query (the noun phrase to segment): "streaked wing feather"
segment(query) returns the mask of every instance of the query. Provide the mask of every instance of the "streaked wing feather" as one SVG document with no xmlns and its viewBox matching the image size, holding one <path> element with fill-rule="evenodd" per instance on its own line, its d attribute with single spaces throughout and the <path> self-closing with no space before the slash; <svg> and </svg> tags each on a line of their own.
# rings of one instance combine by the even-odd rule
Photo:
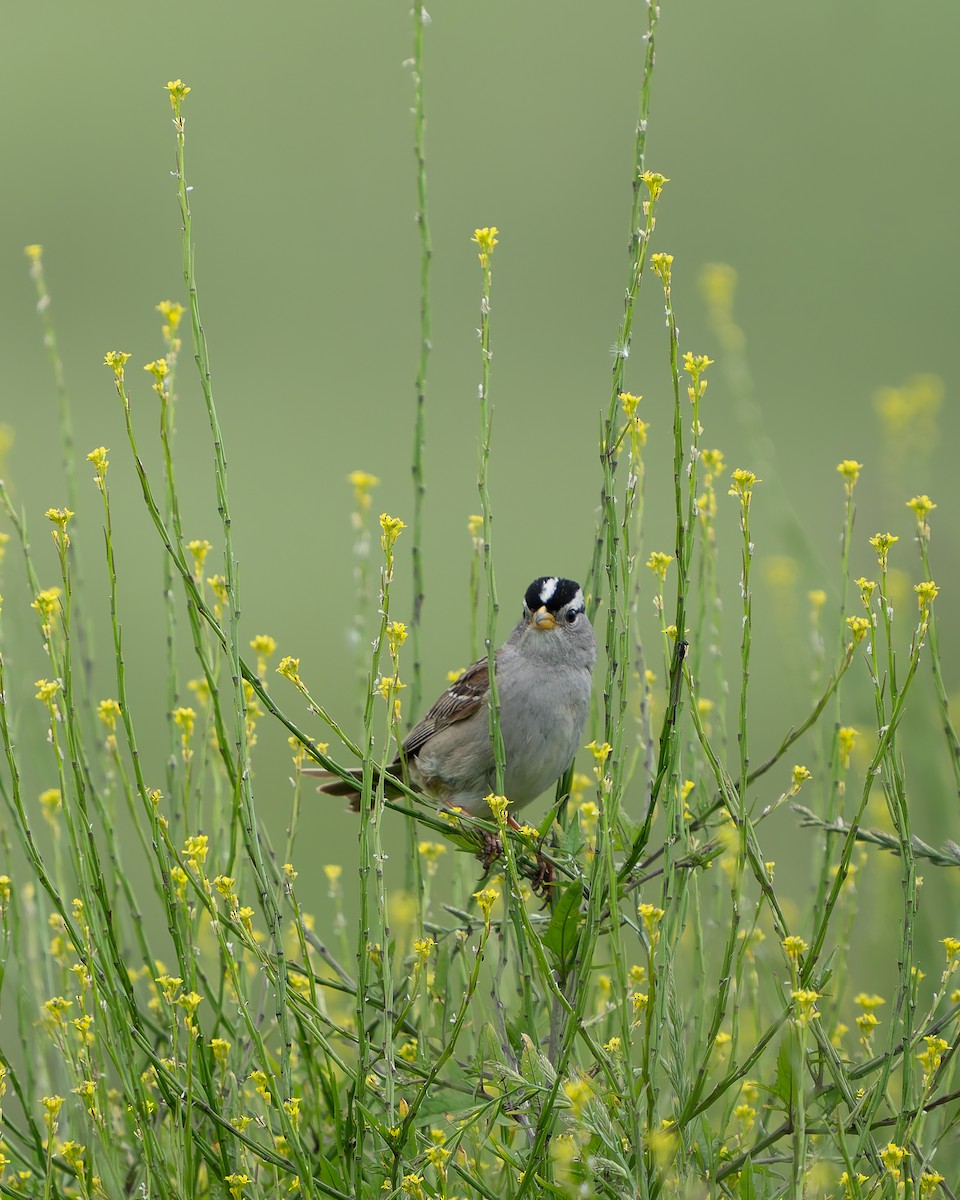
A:
<svg viewBox="0 0 960 1200">
<path fill-rule="evenodd" d="M 428 712 L 404 740 L 402 752 L 406 755 L 415 755 L 428 739 L 437 731 L 451 724 L 465 719 L 475 713 L 484 700 L 489 688 L 488 658 L 484 657 L 473 664 L 443 693 Z"/>
</svg>

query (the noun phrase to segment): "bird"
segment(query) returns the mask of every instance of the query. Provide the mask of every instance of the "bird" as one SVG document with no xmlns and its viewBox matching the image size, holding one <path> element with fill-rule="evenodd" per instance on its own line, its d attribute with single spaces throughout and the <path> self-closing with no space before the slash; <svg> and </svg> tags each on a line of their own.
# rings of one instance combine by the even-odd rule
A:
<svg viewBox="0 0 960 1200">
<path fill-rule="evenodd" d="M 495 653 L 495 675 L 504 752 L 503 790 L 513 812 L 532 802 L 563 775 L 579 750 L 590 706 L 592 677 L 597 651 L 594 631 L 586 613 L 583 591 L 576 581 L 556 576 L 540 576 L 525 591 L 521 618 L 504 644 Z M 471 816 L 490 816 L 487 797 L 496 791 L 496 764 L 489 723 L 490 677 L 488 659 L 483 656 L 460 674 L 405 738 L 394 761 L 386 768 L 390 775 L 404 779 L 436 807 L 464 811 Z M 362 770 L 356 769 L 347 780 L 319 768 L 308 771 L 324 778 L 319 790 L 331 795 L 347 797 L 356 811 L 360 807 Z M 388 785 L 384 794 L 394 799 L 399 793 Z"/>
</svg>

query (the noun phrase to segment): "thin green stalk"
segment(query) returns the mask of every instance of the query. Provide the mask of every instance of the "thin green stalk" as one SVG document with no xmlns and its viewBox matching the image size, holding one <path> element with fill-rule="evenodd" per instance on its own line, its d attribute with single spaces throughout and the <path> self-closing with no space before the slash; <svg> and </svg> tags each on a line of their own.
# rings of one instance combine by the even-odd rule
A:
<svg viewBox="0 0 960 1200">
<path fill-rule="evenodd" d="M 429 355 L 431 350 L 430 275 L 432 248 L 428 217 L 425 136 L 426 125 L 423 80 L 424 56 L 423 50 L 426 10 L 418 0 L 413 6 L 414 38 L 412 66 L 414 85 L 414 150 L 416 161 L 417 210 L 416 219 L 420 237 L 420 256 L 419 277 L 420 345 L 415 386 L 416 396 L 412 474 L 414 487 L 412 542 L 413 600 L 411 637 L 413 657 L 409 711 L 414 721 L 419 715 L 422 687 L 422 671 L 420 633 L 425 589 L 422 556 L 422 533 L 423 503 L 426 489 L 424 473 L 426 386 Z"/>
<path fill-rule="evenodd" d="M 31 262 L 30 273 L 37 293 L 37 310 L 43 332 L 43 340 L 54 381 L 58 410 L 62 478 L 65 484 L 67 507 L 75 511 L 79 510 L 71 405 L 51 312 L 51 298 L 44 275 L 41 245 L 30 245 L 25 251 Z M 81 608 L 80 619 L 76 624 L 78 647 L 84 683 L 87 690 L 91 689 L 95 656 L 90 616 L 85 604 Z M 76 553 L 71 548 L 70 561 L 76 594 L 81 597 L 84 591 Z"/>
<path fill-rule="evenodd" d="M 928 631 L 928 637 L 931 653 L 931 666 L 943 733 L 947 744 L 956 792 L 960 793 L 960 740 L 949 712 L 949 703 L 943 677 L 936 614 L 931 614 Z M 936 507 L 927 496 L 917 496 L 908 503 L 917 518 L 918 526 L 917 539 L 925 581 L 933 581 L 929 556 L 930 528 L 927 518 L 931 509 Z"/>
<path fill-rule="evenodd" d="M 486 227 L 475 231 L 473 241 L 480 247 L 478 257 L 482 272 L 482 291 L 480 309 L 481 373 L 479 389 L 481 427 L 478 462 L 478 486 L 483 522 L 483 562 L 487 592 L 487 616 L 484 642 L 488 663 L 489 687 L 489 726 L 495 761 L 495 789 L 497 796 L 504 793 L 505 752 L 500 722 L 500 708 L 496 674 L 495 652 L 497 619 L 499 610 L 492 553 L 493 521 L 488 480 L 492 433 L 493 410 L 489 398 L 492 354 L 491 347 L 491 327 L 492 255 L 497 242 L 497 227 Z"/>
</svg>

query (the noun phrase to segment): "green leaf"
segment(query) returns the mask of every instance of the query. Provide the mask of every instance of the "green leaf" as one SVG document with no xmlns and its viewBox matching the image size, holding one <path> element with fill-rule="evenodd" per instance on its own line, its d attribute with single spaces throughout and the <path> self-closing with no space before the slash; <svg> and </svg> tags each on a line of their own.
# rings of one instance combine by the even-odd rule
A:
<svg viewBox="0 0 960 1200">
<path fill-rule="evenodd" d="M 740 1176 L 738 1193 L 741 1200 L 758 1200 L 758 1195 L 755 1184 L 753 1167 L 751 1159 L 748 1157 L 744 1163 Z"/>
<path fill-rule="evenodd" d="M 772 1089 L 773 1093 L 782 1101 L 786 1112 L 790 1112 L 794 1090 L 794 1042 L 793 1031 L 788 1029 L 781 1041 L 778 1054 L 776 1079 Z"/>
<path fill-rule="evenodd" d="M 554 907 L 550 923 L 542 939 L 544 947 L 550 954 L 558 970 L 564 975 L 575 958 L 580 937 L 581 919 L 580 907 L 583 894 L 583 882 L 577 879 L 564 889 Z"/>
</svg>

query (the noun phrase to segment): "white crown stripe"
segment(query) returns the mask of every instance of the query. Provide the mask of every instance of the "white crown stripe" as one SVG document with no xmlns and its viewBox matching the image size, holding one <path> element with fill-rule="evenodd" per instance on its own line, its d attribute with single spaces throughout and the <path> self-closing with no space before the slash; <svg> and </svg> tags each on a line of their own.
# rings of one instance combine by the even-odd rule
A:
<svg viewBox="0 0 960 1200">
<path fill-rule="evenodd" d="M 553 597 L 557 589 L 559 581 L 557 577 L 550 577 L 544 581 L 540 591 L 540 599 L 545 605 Z"/>
</svg>

